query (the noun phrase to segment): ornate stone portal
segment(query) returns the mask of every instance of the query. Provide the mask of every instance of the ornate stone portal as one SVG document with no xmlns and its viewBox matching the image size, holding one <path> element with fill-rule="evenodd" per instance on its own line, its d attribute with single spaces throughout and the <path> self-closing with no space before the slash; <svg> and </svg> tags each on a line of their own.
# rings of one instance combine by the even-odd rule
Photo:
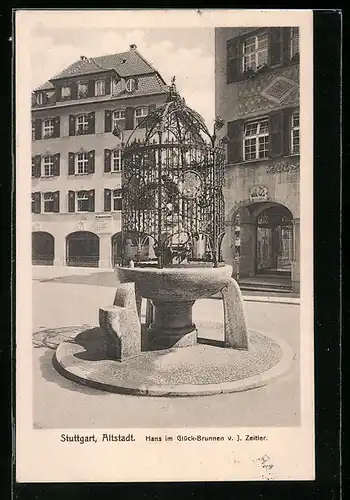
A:
<svg viewBox="0 0 350 500">
<path fill-rule="evenodd" d="M 232 267 L 223 262 L 221 246 L 225 233 L 223 188 L 225 159 L 222 143 L 216 144 L 216 131 L 223 126 L 222 119 L 216 118 L 213 135 L 210 134 L 201 116 L 187 106 L 178 94 L 173 80 L 167 103 L 157 108 L 147 116 L 141 126 L 146 129 L 145 141 L 135 140 L 132 133 L 123 149 L 122 265 L 116 268 L 117 287 L 114 304 L 99 309 L 100 335 L 104 345 L 105 359 L 96 360 L 92 352 L 93 369 L 89 368 L 85 355 L 82 367 L 75 359 L 82 356 L 78 345 L 60 345 L 56 352 L 55 365 L 65 376 L 107 390 L 137 394 L 170 395 L 210 394 L 261 385 L 281 371 L 280 362 L 285 358 L 278 342 L 266 340 L 268 355 L 264 357 L 264 342 L 256 341 L 251 350 L 243 300 L 238 284 L 232 277 Z M 223 322 L 223 339 L 212 341 L 205 337 L 206 329 L 192 323 L 192 308 L 196 300 L 210 297 L 220 292 L 222 297 L 224 317 L 212 319 Z M 240 370 L 236 375 L 231 363 L 246 366 L 247 387 L 241 379 Z M 146 325 L 141 325 L 142 298 L 147 300 Z M 253 380 L 249 375 L 259 377 Z M 206 376 L 207 369 L 212 375 Z"/>
</svg>

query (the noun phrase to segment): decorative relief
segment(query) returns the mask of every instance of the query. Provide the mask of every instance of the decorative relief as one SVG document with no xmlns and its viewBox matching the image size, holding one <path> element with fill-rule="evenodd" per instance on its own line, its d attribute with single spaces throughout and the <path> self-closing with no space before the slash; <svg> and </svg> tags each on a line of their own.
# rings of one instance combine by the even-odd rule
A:
<svg viewBox="0 0 350 500">
<path fill-rule="evenodd" d="M 34 223 L 32 226 L 32 231 L 40 231 L 41 229 L 41 224 L 39 223 Z"/>
<path fill-rule="evenodd" d="M 284 162 L 285 161 L 271 165 L 267 166 L 266 171 L 267 173 L 272 174 L 280 172 L 292 172 L 298 169 L 299 169 L 299 163 L 292 163 Z"/>
<path fill-rule="evenodd" d="M 293 89 L 296 84 L 293 81 L 282 76 L 279 76 L 274 80 L 261 92 L 261 96 L 262 96 L 279 104 L 283 101 L 283 99 L 287 97 Z"/>
<path fill-rule="evenodd" d="M 84 229 L 84 223 L 82 222 L 78 222 L 76 226 L 76 230 L 79 231 L 83 231 Z"/>
<path fill-rule="evenodd" d="M 250 200 L 255 201 L 263 201 L 267 199 L 268 195 L 268 191 L 266 187 L 261 185 L 256 185 L 258 186 L 253 186 L 250 191 Z"/>
<path fill-rule="evenodd" d="M 299 104 L 299 66 L 294 66 L 278 72 L 274 71 L 257 76 L 252 79 L 237 83 L 238 90 L 237 94 L 239 103 L 238 106 L 238 116 L 240 116 L 255 112 L 264 112 L 272 110 L 279 105 Z"/>
</svg>

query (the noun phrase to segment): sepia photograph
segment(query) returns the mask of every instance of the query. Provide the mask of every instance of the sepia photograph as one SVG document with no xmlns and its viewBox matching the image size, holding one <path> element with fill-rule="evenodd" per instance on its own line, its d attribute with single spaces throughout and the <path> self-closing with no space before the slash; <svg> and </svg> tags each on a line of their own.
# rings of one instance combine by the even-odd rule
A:
<svg viewBox="0 0 350 500">
<path fill-rule="evenodd" d="M 220 458 L 220 441 L 225 449 L 240 447 L 254 465 L 253 472 L 247 467 L 247 479 L 286 479 L 269 452 L 269 442 L 276 446 L 284 431 L 289 440 L 305 444 L 305 468 L 297 466 L 300 457 L 291 457 L 291 479 L 313 478 L 312 285 L 312 58 L 306 73 L 301 62 L 312 53 L 312 13 L 288 11 L 205 11 L 59 11 L 23 11 L 17 13 L 17 103 L 27 102 L 17 114 L 18 137 L 17 172 L 17 211 L 24 240 L 18 238 L 21 293 L 30 312 L 17 325 L 19 381 L 16 389 L 26 423 L 19 423 L 18 440 L 24 440 L 24 434 L 52 436 L 62 453 L 90 455 L 104 446 L 139 446 L 157 462 L 165 449 L 178 447 L 177 463 L 187 447 Z M 169 466 L 150 480 L 184 480 L 183 471 L 169 477 Z M 195 480 L 202 474 L 200 462 L 190 476 Z M 52 472 L 35 480 L 60 480 Z M 141 480 L 129 473 L 115 480 Z M 253 445 L 263 450 L 252 458 Z M 31 388 L 22 399 L 28 379 Z"/>
</svg>

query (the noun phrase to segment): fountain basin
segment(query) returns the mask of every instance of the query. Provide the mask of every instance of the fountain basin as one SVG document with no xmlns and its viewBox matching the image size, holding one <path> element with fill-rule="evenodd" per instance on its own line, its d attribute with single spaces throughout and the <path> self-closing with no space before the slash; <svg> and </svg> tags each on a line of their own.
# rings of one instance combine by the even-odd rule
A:
<svg viewBox="0 0 350 500">
<path fill-rule="evenodd" d="M 220 291 L 229 284 L 232 273 L 232 266 L 228 265 L 224 265 L 216 268 L 207 266 L 192 266 L 188 266 L 170 267 L 161 269 L 155 268 L 132 268 L 120 267 L 116 269 L 118 279 L 122 282 L 130 281 L 135 283 L 143 297 L 153 300 L 168 301 L 173 302 L 194 301 L 198 299 L 208 297 Z"/>
<path fill-rule="evenodd" d="M 149 350 L 158 349 L 165 349 L 173 347 L 187 347 L 197 344 L 197 329 L 192 320 L 192 307 L 197 299 L 208 297 L 220 291 L 229 284 L 232 273 L 232 266 L 224 265 L 216 268 L 203 265 L 185 265 L 176 267 L 170 267 L 161 269 L 155 268 L 129 268 L 121 267 L 116 269 L 117 277 L 120 282 L 134 282 L 136 290 L 141 296 L 150 300 L 152 305 L 152 320 L 149 326 L 147 344 Z"/>
</svg>

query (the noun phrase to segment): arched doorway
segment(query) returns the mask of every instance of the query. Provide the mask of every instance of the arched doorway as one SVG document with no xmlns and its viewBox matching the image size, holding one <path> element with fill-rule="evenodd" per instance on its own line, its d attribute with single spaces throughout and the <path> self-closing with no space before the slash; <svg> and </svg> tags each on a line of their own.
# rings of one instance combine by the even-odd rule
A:
<svg viewBox="0 0 350 500">
<path fill-rule="evenodd" d="M 33 265 L 54 265 L 54 237 L 50 233 L 39 231 L 32 233 L 32 261 Z"/>
<path fill-rule="evenodd" d="M 99 238 L 96 234 L 86 231 L 78 231 L 68 235 L 66 239 L 67 245 L 67 266 L 84 267 L 99 267 Z"/>
<path fill-rule="evenodd" d="M 256 216 L 256 247 L 255 270 L 256 274 L 282 274 L 289 275 L 291 274 L 293 239 L 292 214 L 284 205 L 275 205 L 259 212 Z"/>
<path fill-rule="evenodd" d="M 268 290 L 290 291 L 292 287 L 292 269 L 294 265 L 294 251 L 293 214 L 287 207 L 279 203 L 271 201 L 256 202 L 248 201 L 233 211 L 231 217 L 230 240 L 230 249 L 227 261 L 233 266 L 233 273 L 243 289 L 259 291 Z"/>
</svg>

